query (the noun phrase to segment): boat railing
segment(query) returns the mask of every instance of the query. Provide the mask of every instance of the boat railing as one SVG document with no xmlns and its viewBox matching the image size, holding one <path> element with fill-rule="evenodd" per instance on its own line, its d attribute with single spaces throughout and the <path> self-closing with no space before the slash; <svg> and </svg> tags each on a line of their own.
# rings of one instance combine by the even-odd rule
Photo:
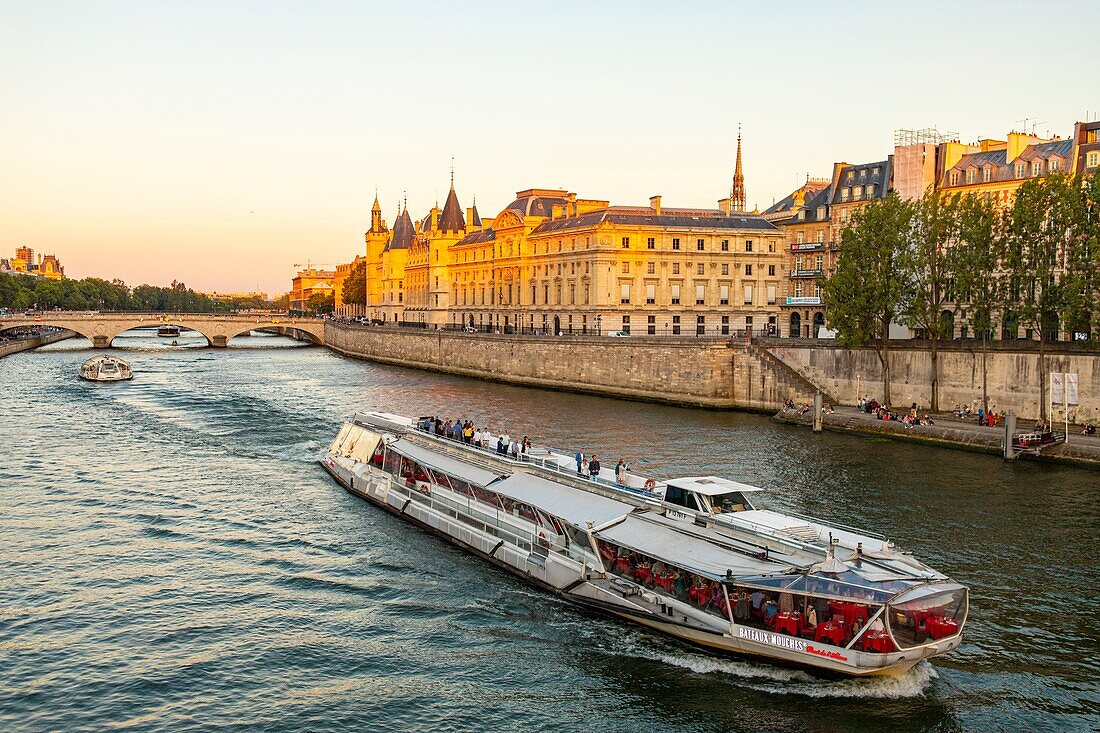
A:
<svg viewBox="0 0 1100 733">
<path fill-rule="evenodd" d="M 875 539 L 885 540 L 886 536 L 882 534 L 875 532 L 853 527 L 839 522 L 813 517 L 792 511 L 784 511 L 789 516 L 794 517 L 811 523 L 818 524 L 832 528 Z"/>
</svg>

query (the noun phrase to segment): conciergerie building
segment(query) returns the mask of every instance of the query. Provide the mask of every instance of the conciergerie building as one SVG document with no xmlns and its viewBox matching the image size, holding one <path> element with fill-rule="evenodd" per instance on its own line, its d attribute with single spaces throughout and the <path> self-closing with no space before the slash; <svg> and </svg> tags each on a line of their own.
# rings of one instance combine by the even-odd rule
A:
<svg viewBox="0 0 1100 733">
<path fill-rule="evenodd" d="M 499 332 L 582 333 L 624 332 L 639 335 L 733 335 L 749 331 L 778 333 L 779 323 L 778 293 L 783 277 L 783 235 L 779 228 L 757 213 L 746 211 L 740 136 L 731 193 L 713 209 L 665 207 L 659 195 L 651 197 L 647 206 L 623 206 L 560 189 L 532 188 L 518 191 L 514 200 L 493 218 L 481 218 L 475 205 L 463 210 L 453 180 L 444 204 L 414 220 L 405 202 L 391 229 L 385 221 L 376 197 L 366 238 L 368 318 L 426 328 L 472 328 Z"/>
</svg>

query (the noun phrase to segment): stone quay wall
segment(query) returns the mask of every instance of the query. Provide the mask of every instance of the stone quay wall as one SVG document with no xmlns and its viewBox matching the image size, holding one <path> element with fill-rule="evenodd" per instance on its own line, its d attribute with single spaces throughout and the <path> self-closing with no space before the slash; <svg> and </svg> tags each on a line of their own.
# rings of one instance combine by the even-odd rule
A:
<svg viewBox="0 0 1100 733">
<path fill-rule="evenodd" d="M 71 331 L 61 331 L 61 332 L 30 338 L 17 340 L 0 344 L 0 357 L 36 348 L 73 337 L 75 333 Z"/>
<path fill-rule="evenodd" d="M 1038 344 L 992 342 L 987 355 L 987 391 L 991 409 L 999 413 L 1012 412 L 1023 418 L 1035 419 L 1040 416 L 1040 399 L 1046 399 L 1050 372 L 1068 372 L 1078 374 L 1078 405 L 1069 407 L 1069 420 L 1077 424 L 1100 421 L 1100 351 L 1072 344 L 1049 344 L 1045 355 L 1047 391 L 1040 386 Z M 763 344 L 770 353 L 844 404 L 855 404 L 861 395 L 882 400 L 882 369 L 876 352 L 870 348 L 848 349 L 833 342 L 822 343 L 804 339 L 772 339 Z M 982 392 L 982 354 L 980 344 L 949 342 L 939 348 L 939 402 L 941 410 L 950 410 L 955 404 L 968 405 L 980 404 Z M 931 399 L 931 352 L 923 342 L 893 342 L 890 351 L 892 404 L 908 406 L 914 402 L 926 409 Z M 1063 418 L 1063 408 L 1055 405 L 1054 420 Z"/>
<path fill-rule="evenodd" d="M 328 323 L 325 334 L 326 344 L 342 354 L 374 361 L 529 386 L 716 409 L 743 409 L 776 412 L 787 399 L 808 404 L 817 390 L 839 404 L 855 404 L 861 394 L 881 399 L 881 368 L 873 349 L 848 349 L 830 341 L 791 339 L 760 340 L 754 343 L 738 339 L 580 336 L 544 337 L 418 330 Z M 1033 419 L 1039 417 L 1038 351 L 1019 345 L 997 344 L 988 354 L 988 388 L 992 409 Z M 956 403 L 970 405 L 981 396 L 980 348 L 955 344 L 940 348 L 940 406 L 948 410 Z M 1069 409 L 1071 422 L 1100 421 L 1100 353 L 1064 346 L 1047 354 L 1047 370 L 1078 373 L 1080 405 Z M 902 342 L 892 347 L 892 398 L 895 405 L 929 405 L 931 365 L 929 350 L 918 342 Z"/>
<path fill-rule="evenodd" d="M 619 339 L 597 336 L 519 336 L 329 324 L 326 330 L 326 345 L 344 354 L 380 362 L 523 385 L 685 405 L 717 408 L 752 407 L 746 378 L 738 373 L 738 354 L 744 357 L 745 347 L 727 339 L 682 338 L 678 339 L 634 337 Z M 772 400 L 756 397 L 761 409 L 770 409 Z"/>
</svg>

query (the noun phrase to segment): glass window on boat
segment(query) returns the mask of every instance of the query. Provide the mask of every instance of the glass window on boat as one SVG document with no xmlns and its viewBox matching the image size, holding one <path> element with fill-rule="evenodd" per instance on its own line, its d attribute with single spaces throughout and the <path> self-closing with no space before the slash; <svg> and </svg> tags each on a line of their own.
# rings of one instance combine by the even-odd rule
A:
<svg viewBox="0 0 1100 733">
<path fill-rule="evenodd" d="M 672 596 L 694 607 L 727 620 L 731 619 L 731 611 L 726 602 L 727 596 L 720 582 L 712 578 L 708 578 L 624 547 L 619 546 L 602 539 L 597 539 L 597 546 L 607 572 L 626 579 L 667 596 Z"/>
<path fill-rule="evenodd" d="M 711 508 L 713 513 L 725 513 L 738 512 L 755 509 L 743 492 L 739 491 L 735 491 L 727 493 L 715 495 L 709 497 Z"/>
<path fill-rule="evenodd" d="M 400 472 L 402 457 L 399 453 L 387 448 L 385 453 L 385 457 L 383 466 L 383 470 L 388 473 L 395 476 L 399 476 Z"/>
<path fill-rule="evenodd" d="M 887 619 L 891 635 L 899 648 L 904 649 L 918 646 L 941 639 L 957 635 L 965 623 L 968 611 L 968 590 L 961 586 L 933 586 L 919 587 L 902 594 L 887 607 Z"/>
<path fill-rule="evenodd" d="M 674 486 L 667 486 L 665 494 L 664 501 L 696 511 L 703 509 L 699 506 L 694 492 L 685 490 Z"/>
</svg>

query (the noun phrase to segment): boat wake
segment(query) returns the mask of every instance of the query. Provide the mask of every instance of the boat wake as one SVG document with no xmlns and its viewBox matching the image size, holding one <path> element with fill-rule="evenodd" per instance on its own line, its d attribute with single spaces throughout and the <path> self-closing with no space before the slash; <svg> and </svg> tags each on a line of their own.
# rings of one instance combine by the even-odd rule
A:
<svg viewBox="0 0 1100 733">
<path fill-rule="evenodd" d="M 687 669 L 699 674 L 731 676 L 744 680 L 740 686 L 767 693 L 822 698 L 862 698 L 901 699 L 919 697 L 926 693 L 938 675 L 932 664 L 922 662 L 900 677 L 852 678 L 834 681 L 815 677 L 805 672 L 749 662 L 715 658 L 687 653 L 671 654 L 656 652 L 648 653 L 642 652 L 640 656 Z"/>
</svg>

